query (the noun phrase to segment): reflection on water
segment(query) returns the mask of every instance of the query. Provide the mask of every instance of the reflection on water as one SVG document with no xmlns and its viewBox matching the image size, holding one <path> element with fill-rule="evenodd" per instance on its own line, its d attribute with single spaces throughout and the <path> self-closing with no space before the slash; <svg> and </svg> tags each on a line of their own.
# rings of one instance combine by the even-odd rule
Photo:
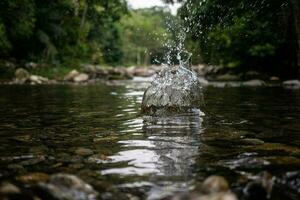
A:
<svg viewBox="0 0 300 200">
<path fill-rule="evenodd" d="M 0 180 L 14 180 L 15 176 L 33 172 L 42 172 L 49 173 L 64 172 L 78 175 L 91 184 L 105 195 L 112 192 L 111 200 L 128 193 L 150 199 L 157 199 L 179 191 L 189 190 L 199 181 L 211 174 L 220 174 L 236 185 L 247 176 L 252 176 L 260 171 L 267 170 L 279 177 L 287 172 L 300 170 L 300 92 L 275 88 L 248 89 L 244 88 L 205 88 L 205 106 L 202 110 L 206 115 L 196 110 L 192 113 L 187 113 L 169 118 L 144 118 L 140 114 L 140 108 L 143 92 L 149 83 L 129 81 L 127 82 L 116 82 L 105 85 L 85 86 L 0 86 L 0 162 Z M 82 148 L 88 149 L 82 152 Z"/>
</svg>

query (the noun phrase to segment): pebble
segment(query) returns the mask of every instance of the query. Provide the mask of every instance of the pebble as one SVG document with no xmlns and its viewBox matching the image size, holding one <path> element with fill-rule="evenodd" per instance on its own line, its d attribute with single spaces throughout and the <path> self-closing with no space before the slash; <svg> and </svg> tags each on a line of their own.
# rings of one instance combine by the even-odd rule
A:
<svg viewBox="0 0 300 200">
<path fill-rule="evenodd" d="M 94 152 L 90 149 L 80 147 L 76 149 L 75 152 L 77 155 L 82 156 L 86 156 L 94 154 L 92 153 Z"/>
</svg>

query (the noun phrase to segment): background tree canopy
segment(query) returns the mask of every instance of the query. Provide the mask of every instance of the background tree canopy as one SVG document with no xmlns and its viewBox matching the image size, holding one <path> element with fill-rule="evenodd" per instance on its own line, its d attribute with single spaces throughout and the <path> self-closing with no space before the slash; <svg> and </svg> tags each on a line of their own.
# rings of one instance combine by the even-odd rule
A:
<svg viewBox="0 0 300 200">
<path fill-rule="evenodd" d="M 0 5 L 0 59 L 5 60 L 15 60 L 15 62 L 27 62 L 31 61 L 50 64 L 54 66 L 65 65 L 77 65 L 82 62 L 109 65 L 148 65 L 162 62 L 165 51 L 165 41 L 173 37 L 173 33 L 167 30 L 166 20 L 175 19 L 166 8 L 157 8 L 137 10 L 129 10 L 125 0 L 8 0 L 1 0 Z M 184 26 L 191 28 L 187 35 L 186 46 L 192 51 L 194 64 L 202 63 L 219 65 L 237 71 L 256 70 L 266 73 L 288 77 L 292 77 L 300 74 L 300 0 L 230 0 L 226 1 L 218 0 L 187 0 L 182 2 L 182 6 L 178 13 L 178 18 L 183 19 Z M 164 0 L 168 3 L 174 3 L 176 0 Z"/>
</svg>

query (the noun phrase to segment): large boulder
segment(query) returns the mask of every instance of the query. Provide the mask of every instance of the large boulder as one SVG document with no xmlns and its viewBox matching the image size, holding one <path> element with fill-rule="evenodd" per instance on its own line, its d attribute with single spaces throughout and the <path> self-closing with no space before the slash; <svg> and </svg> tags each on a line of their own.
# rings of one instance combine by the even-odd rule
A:
<svg viewBox="0 0 300 200">
<path fill-rule="evenodd" d="M 15 77 L 17 82 L 24 82 L 30 78 L 30 73 L 26 70 L 22 68 L 18 68 L 15 72 Z"/>
<path fill-rule="evenodd" d="M 150 86 L 146 90 L 143 97 L 142 105 L 141 109 L 143 114 L 148 115 L 155 116 L 159 116 L 171 113 L 179 113 L 183 111 L 188 111 L 194 108 L 198 108 L 201 104 L 202 100 L 201 85 L 196 74 L 185 66 L 184 65 L 171 67 L 167 66 L 162 69 L 156 76 Z"/>
<path fill-rule="evenodd" d="M 286 80 L 288 81 L 284 81 L 283 84 L 284 88 L 293 89 L 300 89 L 300 80 Z"/>
</svg>

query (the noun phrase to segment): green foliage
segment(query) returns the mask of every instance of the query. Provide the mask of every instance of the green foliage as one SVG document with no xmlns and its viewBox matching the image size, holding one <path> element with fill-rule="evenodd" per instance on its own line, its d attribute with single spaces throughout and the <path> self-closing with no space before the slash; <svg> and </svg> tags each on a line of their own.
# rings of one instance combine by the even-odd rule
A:
<svg viewBox="0 0 300 200">
<path fill-rule="evenodd" d="M 155 8 L 135 10 L 131 12 L 130 15 L 124 16 L 120 22 L 120 28 L 122 32 L 123 44 L 122 49 L 124 53 L 124 63 L 128 64 L 147 65 L 155 63 L 155 60 L 161 61 L 163 56 L 164 50 L 164 45 L 167 39 L 170 37 L 166 27 L 166 18 L 172 16 L 162 8 Z"/>
<path fill-rule="evenodd" d="M 275 71 L 285 66 L 290 66 L 291 71 L 297 52 L 294 44 L 297 39 L 297 34 L 292 26 L 293 20 L 292 6 L 290 0 L 280 0 L 276 1 L 270 0 L 231 0 L 227 1 L 215 0 L 187 0 L 184 4 L 180 11 L 181 18 L 187 18 L 186 26 L 191 26 L 192 30 L 188 37 L 189 38 L 188 45 L 194 52 L 198 50 L 198 60 L 202 62 L 220 65 L 230 67 L 238 67 L 241 69 L 249 68 L 267 71 Z"/>
<path fill-rule="evenodd" d="M 68 60 L 88 61 L 97 63 L 106 62 L 110 64 L 118 63 L 122 58 L 119 31 L 116 25 L 121 16 L 125 14 L 127 6 L 124 0 L 59 0 L 2 0 L 0 3 L 0 57 L 5 59 L 10 58 L 15 58 L 19 60 L 27 60 L 39 62 L 43 62 L 60 65 L 60 63 L 70 62 Z"/>
</svg>

